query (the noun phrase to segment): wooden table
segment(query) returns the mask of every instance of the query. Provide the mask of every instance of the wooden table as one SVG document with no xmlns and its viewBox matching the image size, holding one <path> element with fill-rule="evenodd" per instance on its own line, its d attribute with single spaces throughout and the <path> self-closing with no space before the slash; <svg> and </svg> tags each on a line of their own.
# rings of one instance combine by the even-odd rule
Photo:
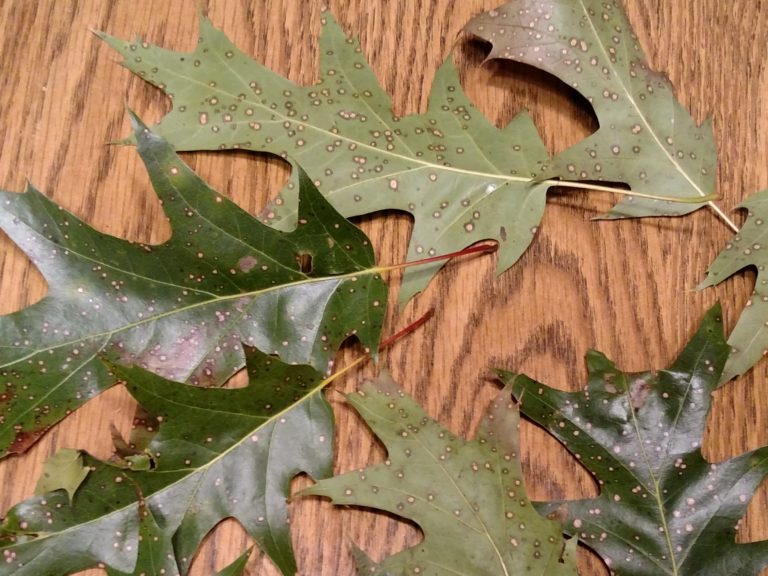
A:
<svg viewBox="0 0 768 576">
<path fill-rule="evenodd" d="M 518 265 L 496 278 L 494 255 L 450 263 L 428 290 L 400 312 L 392 305 L 385 330 L 389 334 L 434 306 L 436 318 L 386 355 L 385 362 L 396 379 L 445 425 L 465 436 L 472 433 L 496 387 L 489 373 L 492 366 L 518 371 L 555 386 L 577 390 L 585 381 L 584 353 L 590 348 L 600 349 L 627 371 L 666 367 L 687 341 L 707 308 L 720 298 L 729 330 L 752 291 L 753 274 L 745 273 L 715 289 L 694 291 L 706 268 L 731 234 L 707 209 L 686 218 L 606 222 L 591 221 L 615 200 L 603 194 L 553 193 L 537 237 Z M 117 65 L 118 56 L 88 31 L 95 28 L 123 38 L 142 37 L 169 48 L 191 50 L 197 38 L 196 3 L 191 0 L 0 0 L 0 142 L 0 187 L 21 192 L 27 180 L 100 230 L 134 240 L 159 243 L 170 233 L 135 150 L 104 145 L 127 134 L 126 103 L 149 121 L 158 120 L 170 104 L 162 95 Z M 764 50 L 768 42 L 768 5 L 759 0 L 625 0 L 629 14 L 654 68 L 667 72 L 681 101 L 698 121 L 712 115 L 720 159 L 718 180 L 722 206 L 729 211 L 748 195 L 768 186 L 768 72 Z M 347 33 L 360 37 L 363 51 L 401 114 L 425 109 L 433 73 L 449 52 L 468 17 L 497 4 L 490 0 L 330 0 L 330 7 Z M 486 48 L 461 36 L 455 49 L 466 90 L 480 109 L 500 126 L 522 109 L 529 108 L 551 153 L 568 148 L 597 127 L 586 103 L 550 76 L 508 63 L 482 63 Z M 317 78 L 320 0 L 202 1 L 210 18 L 244 50 L 295 82 L 310 83 Z M 351 541 L 379 558 L 419 539 L 418 531 L 391 518 L 361 510 L 337 509 L 316 498 L 292 502 L 294 540 L 302 575 L 352 575 Z M 110 423 L 127 432 L 133 411 L 132 401 L 122 388 L 113 388 L 50 432 L 24 456 L 0 462 L 0 512 L 31 493 L 43 461 L 59 447 L 79 447 L 103 458 L 110 455 Z M 705 445 L 707 457 L 716 461 L 768 443 L 768 381 L 765 363 L 717 393 Z M 289 174 L 281 160 L 247 153 L 196 153 L 183 156 L 212 185 L 255 214 L 280 188 Z M 574 497 L 596 493 L 596 486 L 557 443 L 530 424 L 524 424 L 522 458 L 533 498 Z M 47 290 L 40 276 L 4 236 L 0 240 L 0 313 L 9 313 L 41 299 Z M 337 471 L 345 471 L 381 459 L 385 453 L 335 391 L 329 393 L 339 423 Z M 234 522 L 225 522 L 207 541 L 194 565 L 193 574 L 210 575 L 248 547 L 249 540 Z M 381 262 L 403 260 L 410 223 L 406 216 L 381 214 L 359 219 L 373 239 Z M 745 541 L 768 538 L 767 492 L 762 489 L 751 505 L 740 537 Z M 369 365 L 337 383 L 337 390 L 352 390 L 375 369 Z M 247 574 L 277 574 L 268 560 L 256 552 Z M 584 550 L 581 561 L 583 575 L 604 574 L 605 569 Z M 360 351 L 348 345 L 339 363 L 349 362 Z"/>
</svg>

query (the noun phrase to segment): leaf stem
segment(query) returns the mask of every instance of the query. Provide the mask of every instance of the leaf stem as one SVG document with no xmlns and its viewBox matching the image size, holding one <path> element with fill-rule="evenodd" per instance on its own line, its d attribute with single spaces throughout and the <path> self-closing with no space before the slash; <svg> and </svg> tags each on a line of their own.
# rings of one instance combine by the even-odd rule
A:
<svg viewBox="0 0 768 576">
<path fill-rule="evenodd" d="M 378 267 L 374 270 L 379 273 L 383 273 L 426 264 L 474 254 L 486 254 L 494 252 L 498 250 L 498 244 L 480 244 L 462 250 L 423 259 L 392 265 Z"/>
<path fill-rule="evenodd" d="M 631 196 L 648 199 L 680 203 L 699 204 L 697 203 L 709 202 L 720 199 L 720 196 L 714 193 L 706 196 L 701 196 L 677 198 L 667 196 L 636 192 L 636 191 L 613 187 L 603 186 L 585 182 L 566 181 L 554 179 L 540 181 L 540 183 L 560 187 L 589 191 L 605 192 L 620 195 Z"/>
<path fill-rule="evenodd" d="M 712 201 L 708 201 L 708 205 L 711 210 L 715 212 L 716 216 L 720 218 L 731 230 L 733 232 L 737 234 L 739 233 L 740 229 L 725 213 L 719 206 Z"/>
<path fill-rule="evenodd" d="M 718 194 L 714 193 L 705 196 L 676 198 L 659 195 L 640 193 L 635 191 L 583 182 L 565 181 L 554 179 L 549 179 L 539 182 L 548 185 L 579 190 L 603 192 L 649 199 L 679 203 L 687 203 L 696 204 L 706 202 L 709 208 L 713 210 L 718 217 L 735 233 L 739 233 L 739 228 L 714 201 L 722 198 Z"/>
<path fill-rule="evenodd" d="M 428 322 L 434 315 L 435 311 L 432 307 L 424 314 L 415 321 L 405 327 L 381 342 L 379 348 L 380 353 L 395 344 L 396 342 L 409 335 Z M 340 370 L 326 377 L 321 384 L 319 388 L 323 388 L 350 371 L 356 367 L 371 359 L 371 354 L 365 354 L 352 362 Z"/>
</svg>

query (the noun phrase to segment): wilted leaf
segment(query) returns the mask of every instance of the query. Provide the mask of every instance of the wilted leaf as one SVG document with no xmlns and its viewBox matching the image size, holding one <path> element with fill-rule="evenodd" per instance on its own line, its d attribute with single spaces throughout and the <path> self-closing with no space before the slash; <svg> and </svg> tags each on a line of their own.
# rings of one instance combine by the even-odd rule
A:
<svg viewBox="0 0 768 576">
<path fill-rule="evenodd" d="M 0 226 L 31 259 L 49 283 L 49 293 L 42 301 L 22 311 L 0 318 L 0 373 L 3 377 L 0 399 L 0 453 L 22 452 L 53 424 L 114 382 L 96 356 L 105 353 L 173 380 L 215 385 L 224 381 L 243 365 L 241 341 L 296 363 L 307 363 L 325 371 L 342 340 L 354 333 L 368 349 L 377 350 L 387 288 L 376 272 L 372 248 L 363 233 L 336 213 L 305 177 L 301 179 L 300 223 L 294 232 L 282 233 L 269 228 L 203 183 L 173 152 L 169 145 L 135 120 L 138 147 L 174 232 L 170 240 L 161 245 L 134 244 L 96 231 L 31 188 L 24 194 L 0 192 Z M 302 271 L 297 257 L 311 256 L 311 272 Z"/>
<path fill-rule="evenodd" d="M 126 58 L 123 65 L 173 96 L 173 109 L 155 129 L 180 150 L 239 148 L 270 152 L 298 161 L 337 210 L 347 217 L 391 209 L 408 212 L 415 218 L 408 254 L 408 260 L 455 252 L 486 238 L 500 242 L 499 272 L 511 266 L 528 247 L 543 214 L 547 184 L 530 183 L 549 157 L 528 115 L 522 114 L 500 131 L 476 110 L 463 92 L 450 58 L 437 72 L 427 114 L 395 118 L 389 96 L 381 88 L 361 53 L 357 42 L 346 38 L 329 13 L 324 13 L 321 40 L 321 83 L 310 87 L 301 87 L 265 68 L 245 55 L 205 18 L 201 18 L 200 41 L 194 53 L 180 53 L 164 50 L 139 41 L 130 43 L 104 35 L 105 40 Z M 296 222 L 296 188 L 292 183 L 265 212 L 265 221 L 284 230 Z M 444 263 L 437 263 L 406 272 L 400 298 L 405 301 L 423 288 Z"/>
<path fill-rule="evenodd" d="M 601 486 L 598 498 L 541 504 L 541 512 L 556 511 L 567 518 L 564 528 L 602 556 L 614 574 L 629 576 L 756 576 L 768 562 L 768 541 L 737 545 L 736 528 L 758 486 L 768 473 L 768 446 L 716 464 L 705 460 L 700 449 L 713 392 L 717 386 L 728 351 L 718 305 L 708 313 L 696 335 L 668 370 L 630 374 L 619 371 L 612 362 L 596 351 L 588 354 L 589 382 L 585 391 L 570 393 L 559 391 L 524 377 L 505 374 L 503 379 L 512 383 L 514 392 L 521 400 L 521 412 L 555 436 L 587 468 Z"/>
<path fill-rule="evenodd" d="M 466 441 L 456 437 L 427 416 L 421 407 L 397 387 L 387 375 L 364 385 L 360 394 L 348 396 L 348 400 L 385 444 L 389 458 L 383 463 L 319 482 L 302 493 L 329 497 L 337 505 L 359 505 L 386 511 L 416 522 L 424 532 L 424 541 L 377 564 L 361 555 L 358 560 L 360 574 L 393 575 L 409 574 L 432 575 L 456 574 L 497 576 L 501 574 L 525 574 L 545 576 L 575 575 L 575 539 L 567 542 L 562 537 L 560 524 L 540 516 L 527 498 L 519 462 L 518 410 L 506 388 L 493 402 L 473 441 Z"/>
<path fill-rule="evenodd" d="M 158 562 L 172 573 L 186 574 L 202 538 L 223 519 L 231 517 L 239 521 L 285 575 L 296 573 L 288 528 L 286 499 L 292 479 L 302 471 L 317 479 L 330 475 L 332 459 L 333 414 L 321 391 L 326 381 L 313 367 L 288 365 L 255 349 L 246 349 L 250 385 L 239 389 L 199 388 L 169 381 L 138 368 L 113 368 L 138 402 L 161 420 L 160 430 L 149 446 L 156 467 L 148 471 L 128 470 L 88 457 L 84 463 L 92 469 L 70 503 L 64 493 L 55 492 L 28 500 L 10 509 L 0 531 L 0 548 L 7 562 L 0 563 L 0 575 L 62 576 L 103 562 L 115 573 L 139 574 L 141 567 Z M 141 533 L 152 537 L 140 539 Z"/>
<path fill-rule="evenodd" d="M 748 216 L 741 229 L 709 267 L 706 279 L 698 288 L 713 287 L 746 267 L 755 267 L 757 271 L 757 278 L 754 291 L 727 342 L 732 348 L 721 378 L 721 384 L 746 372 L 768 353 L 768 278 L 766 274 L 768 239 L 765 222 L 768 217 L 768 190 L 764 190 L 743 202 L 740 207 L 748 210 Z"/>
<path fill-rule="evenodd" d="M 471 20 L 465 30 L 492 43 L 491 58 L 503 58 L 526 63 L 553 74 L 581 93 L 594 109 L 601 127 L 595 134 L 555 157 L 546 174 L 572 180 L 625 182 L 636 192 L 680 198 L 711 195 L 715 190 L 716 154 L 710 121 L 698 127 L 687 111 L 675 98 L 671 84 L 665 76 L 651 70 L 619 0 L 514 0 Z M 704 205 L 633 198 L 628 198 L 613 208 L 608 217 L 631 217 L 686 214 Z"/>
<path fill-rule="evenodd" d="M 89 468 L 83 466 L 83 459 L 80 450 L 62 449 L 49 458 L 43 465 L 43 470 L 35 488 L 35 494 L 41 495 L 50 492 L 61 489 L 65 490 L 71 503 L 73 495 L 89 473 Z"/>
</svg>

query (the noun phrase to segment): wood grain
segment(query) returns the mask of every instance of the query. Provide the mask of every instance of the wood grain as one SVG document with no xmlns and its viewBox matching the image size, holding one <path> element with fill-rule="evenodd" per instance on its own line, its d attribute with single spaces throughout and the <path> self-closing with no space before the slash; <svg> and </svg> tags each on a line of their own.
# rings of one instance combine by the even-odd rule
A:
<svg viewBox="0 0 768 576">
<path fill-rule="evenodd" d="M 586 373 L 582 357 L 589 348 L 601 349 L 628 371 L 667 366 L 688 339 L 707 307 L 721 299 L 729 329 L 751 292 L 753 276 L 748 273 L 706 292 L 693 291 L 730 233 L 710 212 L 702 209 L 688 218 L 609 222 L 591 221 L 614 200 L 604 195 L 554 193 L 534 244 L 514 268 L 497 278 L 492 256 L 451 263 L 426 292 L 400 312 L 391 306 L 386 331 L 394 331 L 433 306 L 437 314 L 430 324 L 387 354 L 386 362 L 395 378 L 445 424 L 461 435 L 471 434 L 496 387 L 489 376 L 491 366 L 505 367 L 569 390 L 582 386 Z M 0 0 L 0 142 L 0 187 L 22 191 L 27 180 L 98 229 L 134 240 L 160 242 L 170 234 L 136 153 L 104 144 L 127 134 L 126 103 L 148 121 L 157 120 L 170 103 L 115 63 L 117 57 L 88 31 L 96 28 L 126 39 L 138 35 L 168 48 L 190 50 L 197 38 L 196 3 L 191 0 Z M 654 68 L 667 72 L 683 102 L 699 120 L 712 115 L 720 154 L 719 185 L 724 209 L 733 209 L 744 197 L 768 185 L 768 124 L 764 96 L 768 91 L 764 48 L 768 43 L 768 5 L 760 0 L 626 0 L 627 9 Z M 495 7 L 496 0 L 330 0 L 329 5 L 347 33 L 360 36 L 362 48 L 400 113 L 424 111 L 434 71 L 454 46 L 466 90 L 482 111 L 501 126 L 524 108 L 530 109 L 551 153 L 567 148 L 596 128 L 595 119 L 583 101 L 553 78 L 510 63 L 482 63 L 486 48 L 457 35 L 472 14 Z M 310 83 L 316 78 L 320 0 L 213 0 L 201 3 L 211 18 L 245 51 L 295 82 Z M 292 502 L 294 539 L 302 575 L 352 575 L 351 541 L 378 558 L 418 540 L 419 531 L 392 518 L 360 510 L 334 509 L 325 501 L 308 499 Z M 51 432 L 25 456 L 0 462 L 0 512 L 31 493 L 44 460 L 60 447 L 80 447 L 105 458 L 110 452 L 110 423 L 127 432 L 134 406 L 123 390 L 114 388 L 83 408 Z M 768 381 L 765 364 L 718 392 L 705 443 L 706 455 L 716 461 L 768 443 Z M 203 177 L 255 214 L 288 178 L 285 164 L 274 159 L 247 153 L 202 153 L 183 156 Z M 597 493 L 593 482 L 543 431 L 523 426 L 523 458 L 531 493 L 537 498 L 574 497 Z M 4 236 L 0 240 L 0 313 L 10 313 L 44 296 L 45 282 Z M 380 459 L 384 452 L 334 391 L 331 395 L 339 425 L 337 471 L 344 471 Z M 229 521 L 215 531 L 195 561 L 193 575 L 211 575 L 250 544 L 240 527 Z M 381 262 L 402 261 L 410 224 L 406 217 L 380 215 L 359 219 L 375 242 Z M 768 494 L 763 489 L 753 501 L 739 539 L 745 541 L 768 538 Z M 258 552 L 250 562 L 248 574 L 278 574 Z M 585 550 L 580 564 L 584 576 L 607 573 Z M 351 391 L 373 368 L 368 366 L 345 379 L 337 388 Z M 343 352 L 342 364 L 357 352 L 352 345 Z"/>
</svg>

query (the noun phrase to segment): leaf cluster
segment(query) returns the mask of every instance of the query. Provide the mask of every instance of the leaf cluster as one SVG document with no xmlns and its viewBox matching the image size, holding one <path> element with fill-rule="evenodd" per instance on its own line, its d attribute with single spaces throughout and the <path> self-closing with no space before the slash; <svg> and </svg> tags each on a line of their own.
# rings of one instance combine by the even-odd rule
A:
<svg viewBox="0 0 768 576">
<path fill-rule="evenodd" d="M 424 532 L 422 542 L 379 561 L 356 549 L 359 574 L 575 575 L 577 542 L 595 550 L 615 575 L 757 575 L 768 563 L 768 543 L 736 544 L 736 529 L 756 489 L 768 474 L 768 446 L 713 464 L 702 455 L 701 443 L 714 389 L 751 368 L 768 348 L 768 297 L 763 238 L 768 209 L 765 191 L 744 202 L 749 219 L 711 267 L 703 287 L 714 285 L 749 265 L 759 269 L 755 291 L 728 343 L 723 336 L 721 310 L 715 305 L 673 365 L 658 372 L 624 373 L 598 351 L 587 354 L 589 378 L 585 389 L 567 393 L 520 375 L 499 370 L 503 386 L 471 441 L 447 431 L 385 374 L 346 397 L 387 449 L 385 461 L 332 478 L 334 417 L 323 390 L 333 379 L 334 354 L 353 335 L 373 357 L 378 350 L 388 292 L 369 239 L 345 218 L 394 209 L 414 217 L 407 260 L 428 260 L 406 270 L 400 295 L 405 302 L 423 289 L 450 255 L 486 239 L 499 243 L 499 274 L 515 264 L 533 240 L 545 210 L 547 191 L 555 187 L 629 194 L 604 217 L 682 216 L 706 205 L 733 227 L 713 201 L 717 160 L 710 122 L 698 125 L 675 97 L 670 81 L 651 69 L 619 0 L 513 0 L 468 22 L 466 31 L 491 43 L 490 57 L 519 61 L 555 75 L 590 101 L 601 128 L 576 146 L 550 158 L 530 117 L 524 113 L 498 129 L 470 103 L 450 56 L 436 74 L 427 112 L 399 118 L 353 39 L 347 38 L 329 13 L 324 12 L 319 84 L 298 86 L 249 58 L 203 16 L 195 52 L 184 53 L 98 34 L 124 58 L 123 65 L 173 97 L 173 108 L 152 131 L 132 114 L 132 138 L 174 232 L 162 245 L 136 244 L 98 232 L 30 186 L 24 193 L 0 192 L 0 228 L 26 253 L 52 287 L 43 301 L 0 319 L 0 450 L 3 456 L 22 453 L 62 418 L 110 386 L 121 383 L 137 401 L 152 433 L 116 440 L 115 457 L 105 461 L 76 450 L 62 450 L 47 462 L 33 497 L 11 508 L 0 525 L 1 575 L 63 575 L 99 565 L 111 575 L 186 574 L 203 538 L 223 519 L 235 518 L 283 574 L 297 574 L 286 505 L 292 479 L 304 472 L 317 482 L 300 495 L 328 497 L 337 505 L 372 507 L 413 522 Z M 242 149 L 279 155 L 295 164 L 292 181 L 257 219 L 205 184 L 174 151 Z M 520 463 L 519 413 L 555 436 L 600 485 L 599 495 L 591 499 L 531 502 Z M 250 549 L 219 574 L 244 574 Z M 242 369 L 250 383 L 234 390 L 223 386 Z"/>
</svg>

